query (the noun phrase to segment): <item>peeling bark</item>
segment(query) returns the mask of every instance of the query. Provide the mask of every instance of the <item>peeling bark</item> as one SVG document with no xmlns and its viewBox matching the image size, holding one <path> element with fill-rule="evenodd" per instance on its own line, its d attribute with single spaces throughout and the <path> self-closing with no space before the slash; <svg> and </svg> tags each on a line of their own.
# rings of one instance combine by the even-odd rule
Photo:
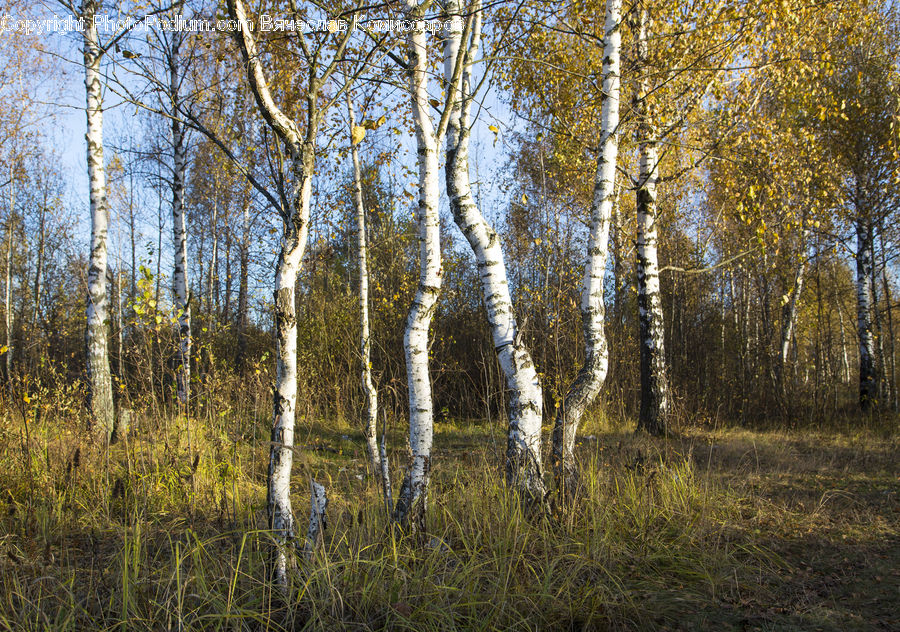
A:
<svg viewBox="0 0 900 632">
<path fill-rule="evenodd" d="M 569 387 L 555 421 L 553 433 L 553 464 L 557 487 L 565 496 L 573 493 L 579 483 L 574 451 L 577 429 L 584 412 L 600 392 L 608 372 L 608 351 L 605 329 L 604 280 L 609 248 L 609 232 L 615 197 L 615 184 L 618 142 L 621 32 L 621 0 L 607 0 L 603 57 L 600 142 L 591 212 L 591 220 L 580 307 L 585 347 L 585 360 L 574 381 Z"/>
</svg>

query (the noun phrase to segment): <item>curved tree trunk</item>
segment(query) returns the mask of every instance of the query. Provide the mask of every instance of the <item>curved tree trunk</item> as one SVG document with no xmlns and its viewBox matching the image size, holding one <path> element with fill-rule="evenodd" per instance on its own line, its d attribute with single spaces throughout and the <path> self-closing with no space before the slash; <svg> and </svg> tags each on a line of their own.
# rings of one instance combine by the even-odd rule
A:
<svg viewBox="0 0 900 632">
<path fill-rule="evenodd" d="M 419 180 L 419 196 L 417 214 L 417 237 L 419 248 L 419 276 L 417 290 L 407 318 L 404 339 L 404 348 L 407 370 L 410 423 L 409 438 L 411 462 L 397 499 L 395 516 L 398 521 L 424 533 L 427 497 L 433 436 L 433 407 L 428 358 L 429 331 L 441 285 L 440 227 L 438 211 L 439 189 L 438 143 L 429 111 L 427 87 L 427 44 L 428 36 L 424 30 L 416 28 L 407 36 L 408 77 L 418 154 Z M 421 8 L 412 0 L 408 0 L 406 6 L 410 19 L 421 19 Z"/>
<path fill-rule="evenodd" d="M 107 238 L 109 217 L 107 202 L 102 130 L 102 95 L 100 65 L 102 53 L 94 20 L 97 7 L 97 0 L 84 0 L 81 11 L 86 26 L 83 31 L 87 130 L 87 162 L 90 185 L 91 247 L 87 281 L 88 291 L 86 314 L 86 338 L 90 407 L 95 420 L 110 439 L 115 427 L 115 419 L 108 349 L 107 315 Z"/>
<path fill-rule="evenodd" d="M 581 300 L 581 312 L 585 349 L 585 361 L 567 392 L 556 419 L 553 432 L 553 464 L 557 487 L 566 496 L 575 490 L 578 480 L 574 451 L 577 428 L 585 410 L 596 397 L 603 385 L 608 371 L 608 352 L 605 329 L 604 281 L 608 253 L 610 226 L 615 196 L 615 184 L 618 143 L 617 131 L 619 120 L 620 55 L 621 39 L 621 0 L 607 0 L 603 60 L 603 82 L 601 98 L 601 119 L 600 144 L 591 211 L 591 221 Z"/>
<path fill-rule="evenodd" d="M 499 235 L 486 221 L 472 195 L 469 177 L 469 160 L 470 112 L 472 100 L 469 72 L 465 70 L 461 87 L 454 96 L 453 108 L 448 127 L 445 170 L 447 190 L 454 220 L 468 241 L 475 256 L 493 342 L 509 393 L 508 404 L 508 432 L 505 470 L 508 484 L 519 492 L 526 505 L 542 504 L 545 494 L 541 455 L 542 388 L 530 354 L 518 332 Z M 473 8 L 475 23 L 466 55 L 467 66 L 473 60 L 480 44 L 480 3 L 476 2 Z M 448 37 L 444 48 L 454 46 Z M 448 86 L 455 82 L 448 76 Z"/>
<path fill-rule="evenodd" d="M 650 21 L 646 4 L 642 2 L 638 8 L 637 25 L 637 61 L 641 76 L 636 82 L 634 104 L 637 122 L 637 138 L 639 158 L 639 180 L 636 193 L 637 237 L 637 265 L 640 338 L 641 405 L 638 428 L 654 435 L 662 435 L 666 433 L 670 402 L 664 348 L 664 325 L 659 284 L 657 218 L 658 220 L 657 187 L 659 176 L 658 134 L 652 110 L 649 104 L 650 86 L 647 77 L 648 33 L 650 29 Z"/>
</svg>

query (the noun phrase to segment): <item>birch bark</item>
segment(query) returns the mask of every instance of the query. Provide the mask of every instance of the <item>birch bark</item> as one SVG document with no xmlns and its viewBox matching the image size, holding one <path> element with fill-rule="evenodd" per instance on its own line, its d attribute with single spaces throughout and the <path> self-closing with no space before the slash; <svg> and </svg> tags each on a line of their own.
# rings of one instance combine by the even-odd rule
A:
<svg viewBox="0 0 900 632">
<path fill-rule="evenodd" d="M 779 388 L 784 392 L 786 385 L 786 377 L 793 333 L 797 318 L 799 307 L 799 298 L 802 293 L 805 279 L 806 261 L 805 249 L 806 237 L 805 230 L 802 240 L 801 260 L 797 266 L 793 286 L 787 301 L 782 307 L 782 323 L 780 343 Z"/>
<path fill-rule="evenodd" d="M 364 432 L 369 463 L 372 474 L 379 479 L 382 474 L 377 442 L 377 426 L 378 404 L 377 392 L 372 377 L 369 313 L 369 289 L 365 208 L 363 200 L 361 167 L 358 147 L 358 143 L 353 142 L 353 131 L 356 126 L 356 119 L 352 99 L 348 90 L 346 98 L 351 136 L 351 152 L 353 167 L 353 180 L 356 228 L 357 236 L 357 255 L 360 329 L 360 355 L 362 367 L 361 378 L 365 400 L 364 421 Z"/>
<path fill-rule="evenodd" d="M 508 430 L 505 469 L 507 483 L 519 493 L 526 506 L 542 504 L 545 494 L 541 453 L 542 390 L 532 358 L 520 335 L 514 313 L 504 258 L 498 234 L 483 216 L 472 194 L 469 176 L 470 113 L 473 96 L 470 92 L 471 77 L 469 67 L 480 45 L 481 4 L 476 1 L 471 9 L 476 20 L 468 44 L 461 87 L 454 90 L 453 105 L 448 127 L 445 169 L 447 191 L 454 220 L 469 243 L 475 257 L 493 342 L 509 393 L 508 402 Z M 448 37 L 445 41 L 445 60 L 463 47 Z M 448 13 L 460 13 L 458 2 L 450 2 Z M 447 76 L 449 86 L 456 85 L 451 77 Z M 449 67 L 445 62 L 445 77 Z"/>
<path fill-rule="evenodd" d="M 102 94 L 100 66 L 102 52 L 94 19 L 97 9 L 97 0 L 82 0 L 81 15 L 85 21 L 83 33 L 83 58 L 85 74 L 87 134 L 87 160 L 90 190 L 91 246 L 87 281 L 88 289 L 86 312 L 86 341 L 90 407 L 95 420 L 110 439 L 115 427 L 115 419 L 108 351 L 107 312 L 107 269 L 108 257 L 107 242 L 109 215 L 107 203 L 105 170 L 103 152 Z"/>
<path fill-rule="evenodd" d="M 647 77 L 648 41 L 650 18 L 646 4 L 642 1 L 637 8 L 637 61 L 639 76 L 635 85 L 634 106 L 637 123 L 637 137 L 639 160 L 639 178 L 636 190 L 637 238 L 637 263 L 640 348 L 641 401 L 638 428 L 654 435 L 662 435 L 666 433 L 670 402 L 664 348 L 664 326 L 659 283 L 657 218 L 658 220 L 657 189 L 659 174 L 658 132 L 650 103 L 650 85 Z"/>
<path fill-rule="evenodd" d="M 424 533 L 433 438 L 433 406 L 428 357 L 429 331 L 441 285 L 440 225 L 438 212 L 439 184 L 438 140 L 429 112 L 427 85 L 428 80 L 427 35 L 420 21 L 430 3 L 417 4 L 416 0 L 406 0 L 405 8 L 408 18 L 420 23 L 407 34 L 407 71 L 418 154 L 418 181 L 417 236 L 419 255 L 419 275 L 416 293 L 407 318 L 404 336 L 404 350 L 407 369 L 411 462 L 400 489 L 395 509 L 395 518 L 402 524 Z"/>
<path fill-rule="evenodd" d="M 286 146 L 290 160 L 291 189 L 286 200 L 287 206 L 280 209 L 283 222 L 283 230 L 275 277 L 276 380 L 273 401 L 273 420 L 267 490 L 267 510 L 270 528 L 278 543 L 271 564 L 273 579 L 282 586 L 287 586 L 289 568 L 293 560 L 288 551 L 296 545 L 296 526 L 291 504 L 290 489 L 297 402 L 297 327 L 295 285 L 300 269 L 307 239 L 317 134 L 321 116 L 318 105 L 322 82 L 311 67 L 306 96 L 306 129 L 302 135 L 296 124 L 275 104 L 267 82 L 242 0 L 227 0 L 230 16 L 240 25 L 236 37 L 247 71 L 249 82 L 258 106 L 267 123 Z"/>
<path fill-rule="evenodd" d="M 177 398 L 184 406 L 188 405 L 190 397 L 190 364 L 192 339 L 191 332 L 191 317 L 189 301 L 187 258 L 187 237 L 184 205 L 185 177 L 187 165 L 186 129 L 178 114 L 181 108 L 180 79 L 178 64 L 179 34 L 175 33 L 171 44 L 173 49 L 169 51 L 169 64 L 170 94 L 172 114 L 171 127 L 173 150 L 172 208 L 173 218 L 174 258 L 173 283 L 175 310 L 177 315 L 179 347 L 176 372 Z"/>
<path fill-rule="evenodd" d="M 873 230 L 871 222 L 861 213 L 856 223 L 857 250 L 856 254 L 857 280 L 857 326 L 859 341 L 859 405 L 864 411 L 873 408 L 877 402 L 877 378 L 875 366 L 875 343 L 872 325 L 873 292 L 872 281 L 872 271 L 874 263 L 873 250 Z"/>
<path fill-rule="evenodd" d="M 271 529 L 277 543 L 271 563 L 273 579 L 285 589 L 288 581 L 288 570 L 295 559 L 288 551 L 296 546 L 296 531 L 290 496 L 291 471 L 297 404 L 297 337 L 296 282 L 301 266 L 308 235 L 311 197 L 319 128 L 327 109 L 348 87 L 339 87 L 331 101 L 323 101 L 323 91 L 333 73 L 344 60 L 350 36 L 356 29 L 356 16 L 350 27 L 336 35 L 336 45 L 328 45 L 328 65 L 322 62 L 323 45 L 313 50 L 301 35 L 296 41 L 306 61 L 306 83 L 296 107 L 305 117 L 302 134 L 299 125 L 275 104 L 242 0 L 227 0 L 228 13 L 238 26 L 234 32 L 256 103 L 266 123 L 286 149 L 285 180 L 289 187 L 279 186 L 277 198 L 265 190 L 251 174 L 244 172 L 248 180 L 270 200 L 281 216 L 283 228 L 275 278 L 276 379 L 273 400 L 273 420 L 267 493 L 267 508 Z"/>
<path fill-rule="evenodd" d="M 552 438 L 553 464 L 557 487 L 564 495 L 571 494 L 577 486 L 578 476 L 574 455 L 575 440 L 579 423 L 586 409 L 596 397 L 603 385 L 608 371 L 608 352 L 605 328 L 604 281 L 609 248 L 609 234 L 615 196 L 615 185 L 618 142 L 621 32 L 621 0 L 607 0 L 606 9 L 602 77 L 600 144 L 591 211 L 591 223 L 585 263 L 580 307 L 585 347 L 585 360 L 574 381 L 570 386 L 556 418 Z"/>
</svg>

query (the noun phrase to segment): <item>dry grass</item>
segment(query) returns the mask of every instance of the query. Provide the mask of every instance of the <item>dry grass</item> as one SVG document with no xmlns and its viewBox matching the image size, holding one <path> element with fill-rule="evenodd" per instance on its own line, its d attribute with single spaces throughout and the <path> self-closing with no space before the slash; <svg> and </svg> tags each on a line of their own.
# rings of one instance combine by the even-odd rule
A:
<svg viewBox="0 0 900 632">
<path fill-rule="evenodd" d="M 580 450 L 586 481 L 570 513 L 525 517 L 498 481 L 502 428 L 478 423 L 438 424 L 428 546 L 420 547 L 389 529 L 375 484 L 365 478 L 362 435 L 339 423 L 309 422 L 299 429 L 294 498 L 300 522 L 306 514 L 309 475 L 326 484 L 331 498 L 326 547 L 312 563 L 301 563 L 287 600 L 261 580 L 270 539 L 263 529 L 268 421 L 264 412 L 247 410 L 203 415 L 203 419 L 137 417 L 133 434 L 110 451 L 86 439 L 76 416 L 46 414 L 24 426 L 21 414 L 6 414 L 0 429 L 0 630 L 113 630 L 402 629 L 417 630 L 760 629 L 897 629 L 899 571 L 897 434 L 893 429 L 771 432 L 690 429 L 664 443 L 633 435 L 624 428 L 597 420 L 587 426 Z M 403 445 L 400 425 L 391 443 Z"/>
</svg>

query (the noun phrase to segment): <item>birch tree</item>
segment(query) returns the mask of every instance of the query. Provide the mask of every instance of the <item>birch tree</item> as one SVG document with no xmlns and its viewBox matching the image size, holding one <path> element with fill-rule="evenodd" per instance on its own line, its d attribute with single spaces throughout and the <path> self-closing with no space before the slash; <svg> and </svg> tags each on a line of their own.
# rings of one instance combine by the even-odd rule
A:
<svg viewBox="0 0 900 632">
<path fill-rule="evenodd" d="M 272 562 L 273 580 L 285 587 L 292 558 L 288 549 L 296 545 L 296 527 L 291 503 L 290 488 L 297 404 L 297 323 L 295 287 L 307 240 L 311 197 L 319 129 L 329 106 L 344 93 L 345 86 L 323 104 L 324 88 L 341 62 L 353 29 L 349 28 L 339 35 L 328 63 L 322 62 L 325 47 L 313 50 L 301 34 L 296 40 L 308 65 L 302 95 L 303 128 L 275 102 L 246 11 L 242 0 L 227 0 L 229 15 L 239 25 L 234 34 L 245 65 L 249 85 L 265 122 L 285 148 L 290 190 L 279 186 L 279 200 L 266 193 L 278 210 L 283 224 L 281 243 L 276 266 L 274 295 L 276 348 L 276 374 L 267 493 L 267 510 L 270 528 L 278 544 Z M 319 492 L 313 483 L 312 488 L 317 490 L 314 506 L 324 509 L 327 499 L 319 499 Z"/>
<path fill-rule="evenodd" d="M 103 100 L 100 64 L 103 54 L 94 18 L 99 5 L 98 0 L 83 0 L 79 14 L 84 18 L 83 43 L 83 63 L 85 71 L 87 142 L 87 159 L 90 193 L 91 241 L 88 274 L 88 292 L 86 312 L 86 339 L 90 405 L 93 416 L 110 440 L 115 427 L 115 418 L 108 347 L 107 277 L 109 212 L 107 202 L 105 168 L 103 154 Z"/>
<path fill-rule="evenodd" d="M 404 352 L 407 370 L 409 413 L 409 441 L 411 460 L 397 499 L 394 519 L 416 530 L 424 532 L 434 424 L 431 378 L 429 372 L 429 331 L 439 295 L 442 277 L 440 243 L 438 147 L 451 121 L 449 89 L 441 118 L 436 128 L 429 113 L 428 80 L 428 38 L 423 19 L 432 4 L 431 0 L 418 3 L 414 0 L 406 0 L 404 10 L 409 20 L 415 21 L 415 27 L 408 32 L 406 40 L 406 68 L 418 157 L 418 207 L 416 212 L 419 274 L 416 292 L 406 322 L 404 337 Z M 445 41 L 445 69 L 449 68 L 448 86 L 457 86 L 461 73 L 461 63 L 456 46 L 462 31 L 458 14 Z"/>
<path fill-rule="evenodd" d="M 576 434 L 581 417 L 602 388 L 608 369 L 608 352 L 605 327 L 604 281 L 608 254 L 610 225 L 616 193 L 615 187 L 618 146 L 621 33 L 621 0 L 607 0 L 603 54 L 600 135 L 594 190 L 591 208 L 590 233 L 588 240 L 580 305 L 585 348 L 585 360 L 574 381 L 569 387 L 556 418 L 552 435 L 553 465 L 558 488 L 565 494 L 572 494 L 578 481 L 574 453 Z"/>
<path fill-rule="evenodd" d="M 493 342 L 509 393 L 507 445 L 505 461 L 506 480 L 511 487 L 517 490 L 526 505 L 542 504 L 545 494 L 541 453 L 542 390 L 534 363 L 520 333 L 516 320 L 499 235 L 486 220 L 472 195 L 469 172 L 469 146 L 472 104 L 474 96 L 471 66 L 480 47 L 482 14 L 480 2 L 476 1 L 468 8 L 474 22 L 470 34 L 460 40 L 452 36 L 445 39 L 445 59 L 452 58 L 457 48 L 465 60 L 459 88 L 453 88 L 455 84 L 445 64 L 445 76 L 454 96 L 447 136 L 445 171 L 447 191 L 454 220 L 466 238 L 475 256 L 485 306 Z M 458 2 L 449 2 L 446 10 L 449 15 L 460 15 Z"/>
<path fill-rule="evenodd" d="M 187 129 L 179 114 L 184 107 L 182 92 L 182 84 L 185 76 L 181 66 L 182 62 L 180 58 L 184 34 L 178 31 L 169 34 L 161 34 L 163 56 L 167 67 L 169 83 L 168 92 L 172 150 L 172 179 L 171 183 L 174 253 L 173 285 L 174 305 L 178 326 L 178 350 L 176 366 L 177 399 L 186 406 L 190 400 L 191 352 L 192 341 L 191 330 L 191 309 L 189 297 L 187 238 L 185 204 L 185 179 L 187 167 Z"/>
<path fill-rule="evenodd" d="M 372 375 L 369 306 L 369 281 L 367 257 L 366 210 L 363 202 L 362 177 L 358 145 L 361 140 L 357 134 L 364 134 L 365 128 L 358 128 L 351 94 L 348 89 L 346 96 L 351 142 L 351 153 L 353 168 L 353 192 L 356 226 L 356 254 L 357 258 L 359 303 L 361 378 L 365 399 L 364 426 L 367 454 L 371 471 L 376 478 L 380 478 L 382 472 L 377 443 L 378 398 Z"/>
<path fill-rule="evenodd" d="M 651 27 L 650 14 L 645 0 L 639 0 L 635 10 L 636 65 L 640 74 L 635 79 L 633 100 L 636 122 L 635 140 L 637 144 L 639 168 L 636 189 L 637 236 L 636 243 L 638 293 L 641 393 L 638 428 L 654 435 L 661 435 L 666 432 L 670 401 L 664 345 L 663 317 L 659 282 L 657 185 L 659 181 L 659 134 L 650 96 L 651 86 L 648 77 L 648 50 Z"/>
</svg>

